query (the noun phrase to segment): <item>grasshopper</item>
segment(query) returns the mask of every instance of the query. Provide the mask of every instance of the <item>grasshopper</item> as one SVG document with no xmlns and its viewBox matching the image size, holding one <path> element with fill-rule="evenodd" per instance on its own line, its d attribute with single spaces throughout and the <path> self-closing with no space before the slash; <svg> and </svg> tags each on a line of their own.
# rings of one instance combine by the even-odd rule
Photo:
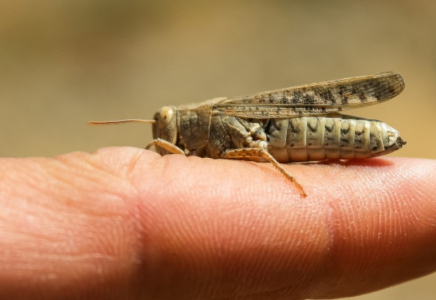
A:
<svg viewBox="0 0 436 300">
<path fill-rule="evenodd" d="M 152 123 L 153 139 L 146 147 L 146 150 L 154 146 L 160 155 L 172 154 L 227 159 L 241 159 L 257 161 L 269 161 L 273 166 L 299 189 L 302 196 L 307 196 L 303 188 L 288 171 L 283 168 L 280 163 L 315 161 L 334 159 L 368 158 L 387 154 L 399 149 L 406 144 L 397 131 L 383 122 L 340 114 L 339 111 L 381 103 L 398 95 L 405 87 L 403 79 L 398 73 L 386 72 L 380 74 L 349 78 L 275 90 L 233 98 L 216 98 L 199 103 L 180 106 L 164 106 L 154 116 L 153 120 L 130 119 L 113 121 L 89 122 L 91 124 L 108 124 L 132 122 Z"/>
</svg>

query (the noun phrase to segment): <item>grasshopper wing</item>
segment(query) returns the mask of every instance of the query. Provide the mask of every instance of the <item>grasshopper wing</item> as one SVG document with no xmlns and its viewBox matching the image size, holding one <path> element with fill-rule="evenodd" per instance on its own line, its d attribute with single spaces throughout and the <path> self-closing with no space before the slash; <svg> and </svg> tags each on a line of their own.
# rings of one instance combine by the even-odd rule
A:
<svg viewBox="0 0 436 300">
<path fill-rule="evenodd" d="M 390 99 L 401 93 L 405 86 L 402 77 L 398 73 L 390 72 L 385 72 L 380 74 L 349 78 L 269 91 L 250 95 L 226 99 L 217 102 L 212 108 L 218 113 L 246 118 L 258 119 L 279 118 L 289 118 L 301 116 L 324 115 L 348 109 L 356 108 L 380 103 Z"/>
</svg>

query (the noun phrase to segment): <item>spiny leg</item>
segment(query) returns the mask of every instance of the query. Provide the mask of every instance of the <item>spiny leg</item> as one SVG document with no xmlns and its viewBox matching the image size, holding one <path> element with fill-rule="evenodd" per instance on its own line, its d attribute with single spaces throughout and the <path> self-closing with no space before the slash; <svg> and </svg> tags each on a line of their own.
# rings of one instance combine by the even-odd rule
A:
<svg viewBox="0 0 436 300">
<path fill-rule="evenodd" d="M 185 152 L 181 149 L 175 145 L 165 140 L 161 139 L 158 138 L 150 142 L 145 148 L 146 150 L 150 149 L 153 145 L 156 146 L 163 148 L 168 151 L 174 154 L 180 154 L 185 155 Z"/>
<path fill-rule="evenodd" d="M 307 196 L 303 188 L 290 173 L 285 170 L 270 153 L 263 149 L 255 148 L 247 148 L 243 149 L 239 149 L 229 150 L 223 153 L 220 157 L 227 159 L 238 159 L 242 158 L 249 159 L 259 158 L 263 158 L 269 161 L 276 169 L 296 186 L 299 190 L 302 196 L 305 197 Z"/>
</svg>

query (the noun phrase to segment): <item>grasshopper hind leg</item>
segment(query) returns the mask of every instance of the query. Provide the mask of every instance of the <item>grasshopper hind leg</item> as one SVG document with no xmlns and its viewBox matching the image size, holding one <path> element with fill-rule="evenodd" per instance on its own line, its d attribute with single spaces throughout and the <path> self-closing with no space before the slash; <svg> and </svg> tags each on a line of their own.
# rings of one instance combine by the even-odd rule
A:
<svg viewBox="0 0 436 300">
<path fill-rule="evenodd" d="M 303 197 L 307 196 L 303 188 L 290 173 L 283 168 L 277 161 L 267 150 L 259 148 L 246 148 L 240 149 L 228 150 L 221 154 L 221 158 L 228 159 L 247 159 L 256 161 L 263 158 L 269 161 L 276 169 L 278 171 L 283 175 L 290 181 L 299 189 L 300 193 Z"/>
</svg>

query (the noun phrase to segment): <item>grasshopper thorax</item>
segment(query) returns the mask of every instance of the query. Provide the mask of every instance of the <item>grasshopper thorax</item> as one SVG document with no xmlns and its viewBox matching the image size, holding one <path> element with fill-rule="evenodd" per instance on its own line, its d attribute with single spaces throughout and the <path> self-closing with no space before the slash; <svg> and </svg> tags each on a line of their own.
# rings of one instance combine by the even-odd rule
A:
<svg viewBox="0 0 436 300">
<path fill-rule="evenodd" d="M 167 141 L 175 145 L 177 142 L 178 131 L 177 130 L 177 108 L 170 106 L 165 106 L 160 109 L 160 111 L 156 112 L 153 119 L 155 121 L 152 126 L 153 135 L 153 139 L 162 139 Z M 159 154 L 163 155 L 168 152 L 164 149 L 156 146 L 156 150 Z"/>
</svg>

